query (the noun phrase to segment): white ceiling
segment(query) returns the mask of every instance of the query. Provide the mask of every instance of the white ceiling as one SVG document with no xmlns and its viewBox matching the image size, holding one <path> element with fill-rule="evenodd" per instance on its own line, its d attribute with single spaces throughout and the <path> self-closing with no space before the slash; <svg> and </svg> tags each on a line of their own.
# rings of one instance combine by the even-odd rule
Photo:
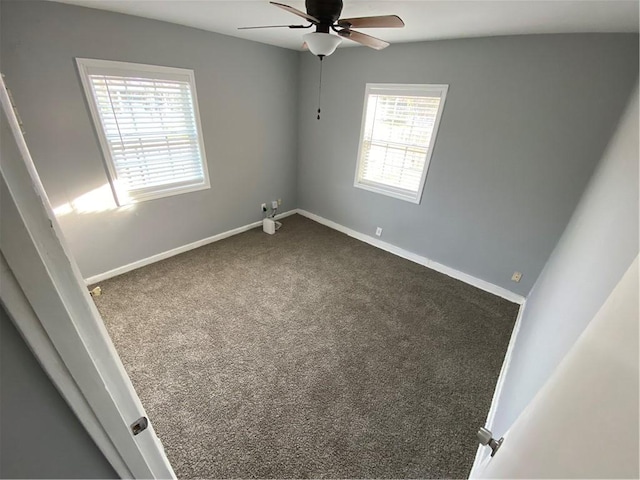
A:
<svg viewBox="0 0 640 480">
<path fill-rule="evenodd" d="M 463 0 L 411 0 L 407 1 L 345 0 L 342 18 L 388 14 L 398 14 L 407 25 L 401 29 L 361 29 L 365 33 L 376 36 L 392 43 L 411 42 L 439 39 L 520 34 L 586 32 L 639 32 L 639 0 L 513 0 L 507 1 Z M 251 30 L 236 30 L 241 26 L 292 24 L 304 23 L 303 19 L 273 6 L 266 0 L 57 0 L 67 3 L 161 20 L 291 49 L 301 49 L 303 34 L 311 30 L 291 30 L 286 28 Z M 277 0 L 301 10 L 305 11 L 304 0 Z M 354 46 L 354 42 L 345 41 L 342 46 Z"/>
</svg>

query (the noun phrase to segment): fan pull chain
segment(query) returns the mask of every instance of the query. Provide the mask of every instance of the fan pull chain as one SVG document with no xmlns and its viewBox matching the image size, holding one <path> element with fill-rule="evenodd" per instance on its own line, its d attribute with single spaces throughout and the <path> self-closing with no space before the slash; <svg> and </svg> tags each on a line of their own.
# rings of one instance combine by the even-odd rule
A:
<svg viewBox="0 0 640 480">
<path fill-rule="evenodd" d="M 320 120 L 321 108 L 321 101 L 322 81 L 322 68 L 324 55 L 319 55 L 320 63 L 320 73 L 319 86 L 318 103 L 317 116 L 317 120 Z"/>
</svg>

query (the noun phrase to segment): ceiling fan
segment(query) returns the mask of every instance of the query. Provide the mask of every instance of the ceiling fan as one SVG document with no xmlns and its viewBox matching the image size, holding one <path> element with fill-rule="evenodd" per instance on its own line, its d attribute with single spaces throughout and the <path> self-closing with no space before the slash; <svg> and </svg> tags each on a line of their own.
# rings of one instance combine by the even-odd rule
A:
<svg viewBox="0 0 640 480">
<path fill-rule="evenodd" d="M 306 12 L 297 9 L 287 5 L 271 1 L 271 4 L 305 19 L 310 23 L 306 25 L 277 25 L 250 27 L 240 27 L 240 29 L 269 28 L 275 28 L 280 27 L 294 29 L 306 29 L 315 26 L 315 32 L 303 36 L 305 43 L 313 54 L 322 58 L 333 53 L 343 38 L 356 42 L 374 49 L 380 50 L 389 46 L 388 42 L 351 29 L 354 28 L 400 28 L 404 26 L 402 19 L 395 15 L 388 15 L 340 19 L 343 6 L 343 0 L 305 0 Z M 334 31 L 338 35 L 332 35 L 330 31 Z"/>
</svg>

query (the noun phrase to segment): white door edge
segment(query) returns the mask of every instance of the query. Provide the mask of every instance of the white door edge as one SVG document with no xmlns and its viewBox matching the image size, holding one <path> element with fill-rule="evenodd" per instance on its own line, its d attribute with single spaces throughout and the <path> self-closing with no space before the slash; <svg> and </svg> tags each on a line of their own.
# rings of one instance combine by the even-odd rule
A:
<svg viewBox="0 0 640 480">
<path fill-rule="evenodd" d="M 519 308 L 510 339 L 496 385 L 485 425 L 483 426 L 492 431 L 496 413 L 499 407 L 500 399 L 504 385 L 505 380 L 509 370 L 513 353 L 521 326 L 522 319 L 526 306 L 526 301 L 525 299 Z M 469 476 L 470 478 L 474 478 L 483 467 L 490 457 L 491 450 L 488 446 L 479 445 L 476 454 Z M 482 426 L 483 425 L 478 425 L 478 429 Z M 495 435 L 500 432 L 494 432 Z"/>
<path fill-rule="evenodd" d="M 639 258 L 637 255 L 597 312 L 544 384 L 504 434 L 504 442 L 494 457 L 487 457 L 471 478 L 507 479 L 522 478 L 639 478 L 640 464 L 638 427 L 639 349 Z"/>
<path fill-rule="evenodd" d="M 122 478 L 132 478 L 131 472 L 113 444 L 63 362 L 19 286 L 7 264 L 4 257 L 0 252 L 0 282 L 2 286 L 1 301 L 9 316 L 29 346 L 47 374 L 97 445 L 117 473 Z"/>
<path fill-rule="evenodd" d="M 150 422 L 147 429 L 136 436 L 131 433 L 130 425 L 146 413 L 120 360 L 68 247 L 32 160 L 4 83 L 0 76 L 0 102 L 21 159 L 9 156 L 0 162 L 0 170 L 9 194 L 10 205 L 3 205 L 3 222 L 11 223 L 0 238 L 0 249 L 8 267 L 2 269 L 3 279 L 13 276 L 34 314 L 31 318 L 16 322 L 25 340 L 112 466 L 124 478 L 176 478 L 172 468 Z M 3 282 L 1 297 L 11 316 L 17 317 L 20 306 L 16 295 L 11 295 L 10 286 Z"/>
</svg>

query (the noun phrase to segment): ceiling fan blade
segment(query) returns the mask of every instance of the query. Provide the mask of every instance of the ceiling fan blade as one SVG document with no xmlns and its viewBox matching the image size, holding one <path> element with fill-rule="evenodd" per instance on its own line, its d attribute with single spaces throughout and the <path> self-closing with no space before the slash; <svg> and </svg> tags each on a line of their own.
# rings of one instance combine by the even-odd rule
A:
<svg viewBox="0 0 640 480">
<path fill-rule="evenodd" d="M 318 19 L 308 14 L 290 6 L 283 4 L 271 1 L 270 3 L 289 12 L 299 16 L 306 19 L 311 22 L 315 24 L 319 24 L 320 22 Z"/>
<path fill-rule="evenodd" d="M 278 25 L 260 26 L 238 27 L 239 30 L 252 29 L 276 28 L 302 29 L 311 27 L 313 25 L 309 24 L 311 25 Z"/>
<path fill-rule="evenodd" d="M 344 28 L 401 28 L 405 25 L 402 19 L 396 15 L 387 15 L 385 16 L 380 16 L 362 17 L 341 19 L 337 21 L 337 25 Z"/>
<path fill-rule="evenodd" d="M 381 50 L 389 46 L 389 43 L 377 38 L 355 31 L 347 29 L 337 31 L 338 35 L 361 44 L 377 50 Z"/>
</svg>

